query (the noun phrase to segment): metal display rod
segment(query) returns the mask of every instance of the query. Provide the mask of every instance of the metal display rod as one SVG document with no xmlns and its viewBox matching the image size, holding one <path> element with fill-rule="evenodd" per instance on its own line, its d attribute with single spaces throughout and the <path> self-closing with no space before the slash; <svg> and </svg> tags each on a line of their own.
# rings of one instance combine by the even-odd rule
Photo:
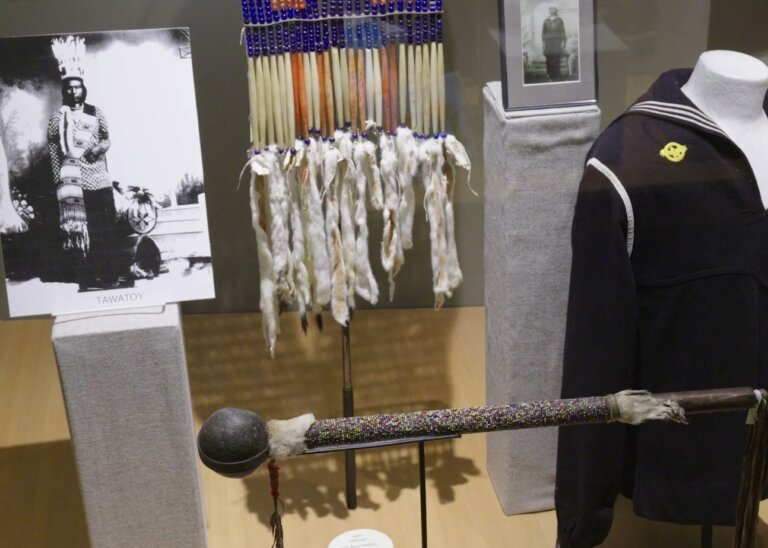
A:
<svg viewBox="0 0 768 548">
<path fill-rule="evenodd" d="M 342 356 L 343 378 L 343 413 L 344 417 L 354 417 L 354 394 L 352 382 L 351 347 L 350 330 L 349 322 L 346 326 L 342 326 Z M 349 510 L 357 508 L 356 477 L 356 467 L 355 452 L 348 449 L 345 453 L 345 483 L 346 505 Z"/>
<path fill-rule="evenodd" d="M 419 473 L 420 509 L 421 544 L 422 548 L 428 548 L 427 509 L 426 486 L 426 467 L 425 444 L 431 442 L 458 438 L 460 435 L 447 435 L 445 436 L 426 436 L 418 438 L 407 438 L 395 440 L 391 440 L 354 445 L 354 450 L 380 449 L 388 447 L 405 445 L 418 443 Z M 343 451 L 348 454 L 350 451 L 350 445 L 339 446 L 308 450 L 304 453 L 305 455 L 330 453 Z"/>
</svg>

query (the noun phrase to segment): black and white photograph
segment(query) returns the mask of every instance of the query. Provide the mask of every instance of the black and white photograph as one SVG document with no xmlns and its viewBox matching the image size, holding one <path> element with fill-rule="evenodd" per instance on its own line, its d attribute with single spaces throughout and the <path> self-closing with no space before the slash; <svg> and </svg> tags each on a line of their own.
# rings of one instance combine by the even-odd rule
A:
<svg viewBox="0 0 768 548">
<path fill-rule="evenodd" d="M 505 108 L 509 110 L 548 108 L 596 103 L 596 84 L 594 0 L 499 0 L 501 29 L 502 67 L 502 89 Z"/>
<path fill-rule="evenodd" d="M 521 34 L 523 57 L 523 77 L 524 85 L 535 85 L 573 81 L 579 81 L 579 0 L 560 0 L 556 2 L 542 2 L 535 0 L 522 0 L 520 4 L 521 10 Z"/>
<path fill-rule="evenodd" d="M 0 231 L 10 316 L 52 315 L 214 298 L 214 290 L 189 30 L 177 28 L 0 38 Z"/>
</svg>

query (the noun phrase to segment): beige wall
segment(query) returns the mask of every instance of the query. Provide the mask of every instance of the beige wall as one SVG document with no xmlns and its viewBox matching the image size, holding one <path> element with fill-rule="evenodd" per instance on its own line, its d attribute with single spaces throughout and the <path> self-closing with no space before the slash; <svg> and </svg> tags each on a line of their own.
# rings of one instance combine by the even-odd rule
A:
<svg viewBox="0 0 768 548">
<path fill-rule="evenodd" d="M 652 84 L 661 72 L 669 69 L 693 66 L 700 53 L 706 50 L 709 24 L 710 0 L 603 0 L 598 2 L 598 69 L 600 106 L 603 112 L 603 126 L 607 125 Z"/>
<path fill-rule="evenodd" d="M 723 49 L 734 50 L 749 54 L 768 62 L 768 44 L 766 40 L 764 30 L 768 24 L 768 3 L 764 0 L 740 0 L 737 4 L 730 0 L 713 0 L 709 34 L 708 49 Z M 739 9 L 733 9 L 737 5 Z"/>
</svg>

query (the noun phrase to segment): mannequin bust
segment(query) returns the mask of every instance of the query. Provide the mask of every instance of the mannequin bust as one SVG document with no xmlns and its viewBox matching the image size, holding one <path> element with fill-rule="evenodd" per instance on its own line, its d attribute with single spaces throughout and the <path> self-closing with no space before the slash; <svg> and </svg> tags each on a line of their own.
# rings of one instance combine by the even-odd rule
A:
<svg viewBox="0 0 768 548">
<path fill-rule="evenodd" d="M 768 119 L 762 107 L 768 88 L 768 67 L 761 61 L 748 55 L 732 51 L 714 50 L 701 54 L 688 82 L 682 87 L 682 91 L 696 106 L 713 120 L 744 153 L 754 172 L 764 208 L 768 209 Z"/>
</svg>

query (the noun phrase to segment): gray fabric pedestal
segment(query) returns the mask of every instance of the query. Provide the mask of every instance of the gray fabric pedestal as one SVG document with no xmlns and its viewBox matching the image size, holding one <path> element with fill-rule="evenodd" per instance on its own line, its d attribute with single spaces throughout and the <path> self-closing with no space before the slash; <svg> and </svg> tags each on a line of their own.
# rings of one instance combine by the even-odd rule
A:
<svg viewBox="0 0 768 548">
<path fill-rule="evenodd" d="M 586 154 L 599 132 L 600 112 L 596 106 L 505 112 L 502 105 L 500 83 L 494 81 L 484 88 L 485 111 L 485 293 L 487 345 L 486 362 L 486 398 L 489 405 L 559 398 L 560 394 L 564 337 L 571 257 L 570 231 L 577 192 Z M 554 507 L 555 468 L 557 437 L 555 428 L 488 434 L 488 470 L 504 513 L 513 514 L 546 510 Z"/>
<path fill-rule="evenodd" d="M 94 547 L 193 548 L 206 546 L 205 525 L 197 463 L 194 428 L 179 309 L 177 305 L 161 307 L 61 316 L 54 323 L 52 338 L 59 369 L 91 543 Z"/>
</svg>

